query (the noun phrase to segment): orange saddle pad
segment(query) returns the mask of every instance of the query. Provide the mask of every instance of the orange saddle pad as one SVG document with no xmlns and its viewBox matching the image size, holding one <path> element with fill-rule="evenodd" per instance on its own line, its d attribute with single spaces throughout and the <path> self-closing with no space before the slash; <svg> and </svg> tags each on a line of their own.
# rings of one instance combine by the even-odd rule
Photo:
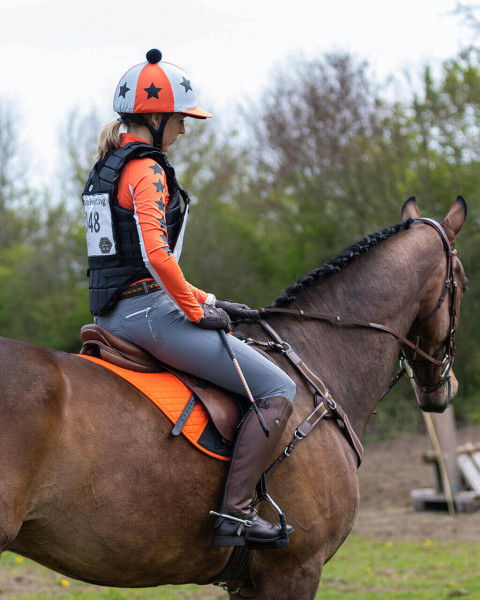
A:
<svg viewBox="0 0 480 600">
<path fill-rule="evenodd" d="M 82 358 L 98 364 L 113 372 L 127 381 L 142 393 L 161 410 L 170 421 L 175 424 L 193 393 L 187 386 L 174 375 L 168 372 L 152 373 L 143 373 L 129 370 L 112 364 L 98 358 L 86 355 L 76 355 Z M 196 447 L 209 456 L 226 461 L 231 460 L 232 444 L 220 436 L 217 430 L 211 421 L 207 412 L 201 402 L 197 401 L 190 415 L 182 428 L 182 434 Z"/>
</svg>

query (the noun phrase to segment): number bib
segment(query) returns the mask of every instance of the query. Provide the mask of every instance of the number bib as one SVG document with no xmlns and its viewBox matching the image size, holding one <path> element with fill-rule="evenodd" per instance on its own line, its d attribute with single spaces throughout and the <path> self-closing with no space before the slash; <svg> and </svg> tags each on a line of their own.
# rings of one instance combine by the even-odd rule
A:
<svg viewBox="0 0 480 600">
<path fill-rule="evenodd" d="M 116 247 L 112 225 L 112 217 L 109 200 L 109 194 L 105 194 L 83 195 L 85 223 L 87 236 L 87 251 L 89 257 L 99 256 L 116 255 Z"/>
</svg>

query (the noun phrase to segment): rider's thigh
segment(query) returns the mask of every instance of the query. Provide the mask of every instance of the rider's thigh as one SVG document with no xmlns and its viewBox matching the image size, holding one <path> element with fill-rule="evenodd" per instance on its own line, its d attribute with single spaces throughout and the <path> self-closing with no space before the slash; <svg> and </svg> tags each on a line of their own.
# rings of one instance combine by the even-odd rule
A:
<svg viewBox="0 0 480 600">
<path fill-rule="evenodd" d="M 190 322 L 179 309 L 177 313 L 161 311 L 152 308 L 147 317 L 152 337 L 151 345 L 147 349 L 166 364 L 208 380 L 243 396 L 247 395 L 238 374 L 224 346 L 218 331 L 202 329 Z M 234 336 L 229 336 L 229 342 L 247 379 L 253 395 L 257 399 L 266 398 L 279 395 L 288 397 L 292 402 L 295 395 L 295 384 L 288 375 L 276 365 Z"/>
<path fill-rule="evenodd" d="M 110 313 L 97 319 L 98 323 L 124 339 L 140 346 L 168 365 L 210 381 L 243 396 L 247 396 L 238 374 L 224 346 L 218 331 L 202 329 L 193 324 L 173 301 L 165 291 L 161 290 L 154 293 L 120 301 Z M 277 396 L 286 396 L 292 403 L 295 396 L 295 384 L 291 378 L 275 364 L 234 336 L 229 336 L 229 342 L 243 371 L 255 399 L 259 399 Z"/>
</svg>

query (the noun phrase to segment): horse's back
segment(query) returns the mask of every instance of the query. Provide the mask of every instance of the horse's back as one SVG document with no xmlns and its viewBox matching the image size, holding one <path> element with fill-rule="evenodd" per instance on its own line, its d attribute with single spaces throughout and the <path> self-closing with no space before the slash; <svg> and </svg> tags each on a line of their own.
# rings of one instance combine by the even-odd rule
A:
<svg viewBox="0 0 480 600">
<path fill-rule="evenodd" d="M 174 572 L 179 559 L 195 562 L 195 554 L 185 558 L 185 547 L 178 541 L 187 525 L 191 532 L 191 539 L 218 558 L 224 551 L 212 547 L 209 533 L 211 524 L 208 510 L 216 506 L 226 465 L 198 453 L 183 439 L 170 437 L 171 426 L 164 416 L 134 387 L 102 367 L 70 354 L 48 350 L 20 342 L 2 339 L 0 343 L 1 374 L 0 427 L 11 432 L 1 439 L 0 466 L 2 492 L 12 514 L 5 525 L 0 516 L 0 546 L 21 552 L 55 569 L 75 577 L 101 583 L 129 585 L 164 583 L 162 572 Z M 185 512 L 182 505 L 189 500 L 193 490 L 202 492 L 189 511 Z M 142 561 L 131 561 L 141 551 Z M 72 563 L 63 559 L 66 553 L 72 557 Z M 208 577 L 208 571 L 202 565 L 201 574 Z"/>
</svg>

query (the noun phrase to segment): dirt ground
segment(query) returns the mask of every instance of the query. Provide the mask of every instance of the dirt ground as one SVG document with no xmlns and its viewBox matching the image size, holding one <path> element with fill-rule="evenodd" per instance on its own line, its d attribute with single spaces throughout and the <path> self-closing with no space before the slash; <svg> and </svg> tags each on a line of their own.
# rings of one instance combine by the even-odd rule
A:
<svg viewBox="0 0 480 600">
<path fill-rule="evenodd" d="M 480 510 L 474 513 L 451 516 L 442 512 L 415 512 L 410 499 L 410 490 L 418 488 L 435 487 L 434 467 L 423 462 L 422 457 L 424 452 L 432 450 L 427 434 L 408 437 L 391 442 L 387 441 L 366 447 L 364 461 L 359 471 L 361 500 L 359 513 L 353 532 L 373 536 L 387 540 L 391 538 L 414 539 L 431 539 L 462 540 L 480 542 Z M 457 430 L 458 444 L 469 442 L 480 442 L 480 427 L 468 427 Z"/>
</svg>

